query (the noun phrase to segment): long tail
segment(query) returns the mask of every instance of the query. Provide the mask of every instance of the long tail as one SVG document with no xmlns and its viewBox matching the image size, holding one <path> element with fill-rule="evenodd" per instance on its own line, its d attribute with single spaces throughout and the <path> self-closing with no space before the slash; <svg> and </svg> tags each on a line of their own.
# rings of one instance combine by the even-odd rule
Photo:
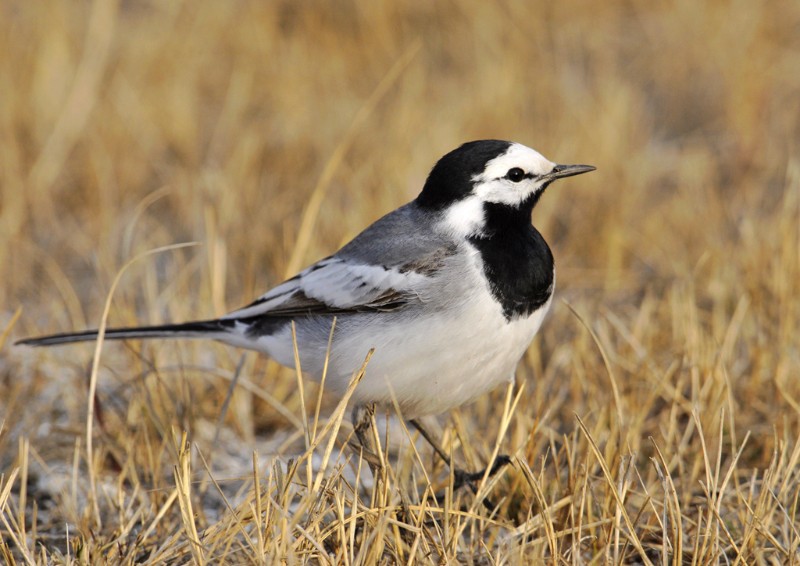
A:
<svg viewBox="0 0 800 566">
<path fill-rule="evenodd" d="M 217 338 L 225 336 L 230 332 L 233 321 L 223 320 L 206 320 L 175 324 L 142 327 L 120 328 L 111 328 L 106 330 L 104 334 L 105 339 L 111 340 L 134 339 L 167 338 Z M 57 334 L 23 339 L 16 342 L 15 345 L 24 345 L 37 347 L 58 345 L 97 340 L 98 330 L 88 330 L 83 332 Z"/>
</svg>

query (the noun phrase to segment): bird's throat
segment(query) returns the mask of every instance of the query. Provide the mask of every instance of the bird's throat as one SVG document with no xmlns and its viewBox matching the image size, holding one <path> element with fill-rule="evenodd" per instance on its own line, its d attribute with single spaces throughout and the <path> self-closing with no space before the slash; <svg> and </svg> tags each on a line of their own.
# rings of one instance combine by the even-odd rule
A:
<svg viewBox="0 0 800 566">
<path fill-rule="evenodd" d="M 485 229 L 482 235 L 472 237 L 468 240 L 480 252 L 484 271 L 493 294 L 500 303 L 505 317 L 509 320 L 529 316 L 544 305 L 552 295 L 554 279 L 554 261 L 551 251 L 542 236 L 531 224 L 531 214 L 535 201 L 516 208 L 495 204 L 485 204 Z"/>
</svg>

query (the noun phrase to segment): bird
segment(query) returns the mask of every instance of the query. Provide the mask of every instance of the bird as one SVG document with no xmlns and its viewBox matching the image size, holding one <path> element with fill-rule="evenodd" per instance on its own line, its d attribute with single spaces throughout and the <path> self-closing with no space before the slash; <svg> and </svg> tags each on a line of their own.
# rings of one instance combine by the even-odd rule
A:
<svg viewBox="0 0 800 566">
<path fill-rule="evenodd" d="M 552 181 L 596 170 L 592 165 L 558 165 L 527 146 L 514 142 L 490 139 L 467 142 L 441 157 L 430 171 L 418 197 L 382 217 L 332 255 L 323 258 L 241 308 L 215 319 L 161 325 L 106 329 L 104 339 L 205 338 L 264 353 L 284 366 L 295 367 L 293 328 L 303 374 L 319 380 L 325 370 L 325 390 L 341 397 L 370 350 L 374 351 L 351 398 L 355 422 L 367 407 L 398 405 L 403 417 L 417 426 L 421 417 L 439 414 L 469 402 L 510 380 L 551 307 L 556 279 L 553 253 L 531 219 L 534 208 Z M 31 346 L 49 346 L 97 340 L 98 330 L 26 338 L 16 343 Z M 447 455 L 432 442 L 445 461 Z"/>
</svg>

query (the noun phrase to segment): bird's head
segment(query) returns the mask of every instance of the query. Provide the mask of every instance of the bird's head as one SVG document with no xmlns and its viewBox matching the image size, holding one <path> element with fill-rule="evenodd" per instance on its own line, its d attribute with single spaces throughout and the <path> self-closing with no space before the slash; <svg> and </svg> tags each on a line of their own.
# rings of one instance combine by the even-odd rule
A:
<svg viewBox="0 0 800 566">
<path fill-rule="evenodd" d="M 485 225 L 487 210 L 507 212 L 511 217 L 524 219 L 529 222 L 531 211 L 546 187 L 556 179 L 593 171 L 595 167 L 587 165 L 561 165 L 553 163 L 534 150 L 521 144 L 498 140 L 480 140 L 466 143 L 442 157 L 436 164 L 430 173 L 423 189 L 415 202 L 423 208 L 442 211 L 453 230 L 467 236 L 481 233 Z"/>
</svg>

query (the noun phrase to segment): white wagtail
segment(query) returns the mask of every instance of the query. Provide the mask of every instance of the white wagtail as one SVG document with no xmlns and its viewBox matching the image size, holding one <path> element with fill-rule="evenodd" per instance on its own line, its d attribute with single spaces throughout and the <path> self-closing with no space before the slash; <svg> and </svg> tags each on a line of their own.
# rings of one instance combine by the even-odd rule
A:
<svg viewBox="0 0 800 566">
<path fill-rule="evenodd" d="M 405 417 L 418 427 L 416 417 L 437 414 L 465 403 L 513 378 L 515 368 L 540 326 L 551 304 L 555 282 L 554 260 L 547 243 L 531 223 L 531 211 L 551 181 L 595 170 L 591 165 L 557 165 L 522 144 L 496 140 L 469 141 L 441 158 L 432 169 L 418 198 L 379 219 L 333 255 L 319 261 L 242 308 L 216 319 L 155 326 L 107 329 L 106 339 L 173 338 L 210 338 L 232 345 L 264 352 L 284 366 L 295 366 L 291 321 L 295 324 L 297 346 L 303 371 L 319 380 L 325 366 L 331 327 L 336 318 L 326 376 L 326 390 L 342 395 L 371 348 L 375 351 L 351 400 L 356 408 L 397 403 Z M 96 330 L 23 339 L 18 344 L 45 346 L 95 340 Z M 447 456 L 422 428 L 417 427 L 447 462 Z"/>
</svg>

